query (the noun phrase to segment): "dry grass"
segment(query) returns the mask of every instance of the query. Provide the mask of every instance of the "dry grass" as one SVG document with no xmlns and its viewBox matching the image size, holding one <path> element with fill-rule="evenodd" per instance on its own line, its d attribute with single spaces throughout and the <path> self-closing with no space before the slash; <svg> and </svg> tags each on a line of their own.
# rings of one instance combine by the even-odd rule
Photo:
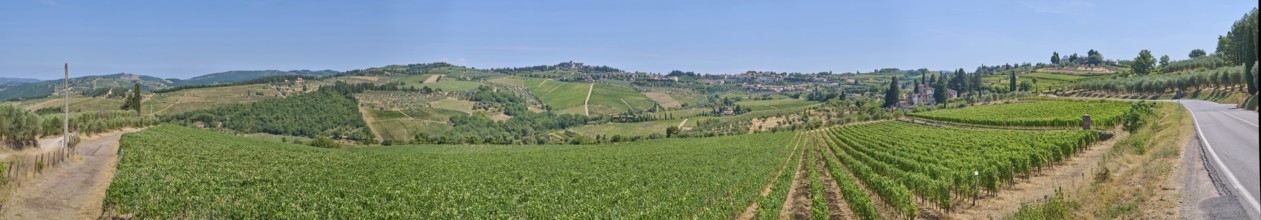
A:
<svg viewBox="0 0 1261 220">
<path fill-rule="evenodd" d="M 681 103 L 669 95 L 663 92 L 643 92 L 643 94 L 652 100 L 658 103 L 663 107 L 671 109 L 677 108 L 681 106 Z"/>
<path fill-rule="evenodd" d="M 1149 125 L 1121 139 L 1100 161 L 1100 165 L 1107 168 L 1109 172 L 1106 179 L 1093 177 L 1104 177 L 1097 172 L 1091 175 L 1093 183 L 1069 195 L 1067 200 L 1079 205 L 1073 212 L 1074 217 L 1082 219 L 1166 219 L 1179 218 L 1182 196 L 1178 190 L 1180 181 L 1168 181 L 1178 175 L 1171 175 L 1181 167 L 1180 159 L 1183 147 L 1190 141 L 1192 130 L 1192 121 L 1185 111 L 1175 103 L 1159 103 L 1156 109 L 1156 114 L 1149 120 Z"/>
</svg>

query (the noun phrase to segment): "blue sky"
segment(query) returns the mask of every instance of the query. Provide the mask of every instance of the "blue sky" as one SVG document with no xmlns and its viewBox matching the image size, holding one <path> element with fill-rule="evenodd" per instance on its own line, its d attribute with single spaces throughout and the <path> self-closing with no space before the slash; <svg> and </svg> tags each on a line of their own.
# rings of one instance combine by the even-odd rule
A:
<svg viewBox="0 0 1261 220">
<path fill-rule="evenodd" d="M 0 77 L 60 78 L 62 62 L 70 62 L 73 76 L 108 74 L 126 72 L 178 79 L 228 70 L 290 69 L 317 69 L 350 70 L 388 65 L 442 61 L 481 68 L 553 64 L 571 60 L 635 71 L 666 72 L 675 69 L 708 73 L 732 73 L 754 70 L 801 72 L 833 71 L 837 72 L 868 71 L 878 68 L 974 69 L 977 65 L 1048 61 L 1051 51 L 1084 53 L 1097 48 L 1108 59 L 1131 59 L 1141 48 L 1182 60 L 1191 49 L 1202 48 L 1212 53 L 1218 35 L 1223 35 L 1233 22 L 1258 5 L 1254 0 L 1152 1 L 766 1 L 337 1 L 316 0 L 294 1 L 244 0 L 200 1 L 176 0 L 153 1 L 0 0 Z"/>
</svg>

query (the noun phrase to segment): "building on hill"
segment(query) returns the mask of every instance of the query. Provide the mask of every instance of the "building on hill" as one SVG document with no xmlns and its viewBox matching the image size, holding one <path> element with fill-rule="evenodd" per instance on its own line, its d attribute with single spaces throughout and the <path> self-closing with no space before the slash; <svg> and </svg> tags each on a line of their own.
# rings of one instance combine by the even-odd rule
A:
<svg viewBox="0 0 1261 220">
<path fill-rule="evenodd" d="M 559 68 L 569 70 L 573 70 L 580 69 L 585 67 L 584 63 L 576 62 L 572 61 L 568 61 L 568 62 L 561 63 L 557 65 Z"/>
<path fill-rule="evenodd" d="M 932 105 L 937 104 L 934 97 L 935 93 L 934 88 L 928 84 L 920 84 L 916 86 L 918 87 L 919 93 L 910 94 L 909 100 L 909 104 L 914 105 Z M 965 96 L 969 93 L 965 92 L 961 93 L 956 90 L 951 89 L 947 89 L 947 99 L 953 99 L 957 98 L 961 96 Z"/>
<path fill-rule="evenodd" d="M 933 96 L 934 94 L 934 89 L 930 85 L 922 83 L 917 85 L 919 93 L 915 93 L 911 94 L 909 100 L 911 105 L 931 105 L 936 104 Z"/>
<path fill-rule="evenodd" d="M 723 80 L 704 79 L 703 78 L 700 82 L 707 85 L 722 85 L 726 82 Z"/>
</svg>

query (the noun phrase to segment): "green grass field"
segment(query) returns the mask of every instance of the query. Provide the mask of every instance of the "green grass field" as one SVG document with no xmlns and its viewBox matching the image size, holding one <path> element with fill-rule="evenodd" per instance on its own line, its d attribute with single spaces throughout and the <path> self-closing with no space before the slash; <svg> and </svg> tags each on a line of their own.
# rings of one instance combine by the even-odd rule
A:
<svg viewBox="0 0 1261 220">
<path fill-rule="evenodd" d="M 450 98 L 442 99 L 443 100 L 434 101 L 430 103 L 433 108 L 443 109 L 450 110 L 458 111 L 468 113 L 472 113 L 472 109 L 475 103 L 469 101 Z"/>
<path fill-rule="evenodd" d="M 590 84 L 582 83 L 564 82 L 532 78 L 521 78 L 521 82 L 527 89 L 531 93 L 554 110 L 558 110 L 576 106 L 581 107 L 585 100 Z"/>
<path fill-rule="evenodd" d="M 608 145 L 515 146 L 455 145 L 416 145 L 347 149 L 327 149 L 237 137 L 203 130 L 165 125 L 126 135 L 121 140 L 121 153 L 117 174 L 106 193 L 105 207 L 140 218 L 175 218 L 179 216 L 207 216 L 213 211 L 216 218 L 241 219 L 401 218 L 408 219 L 454 219 L 475 217 L 498 218 L 551 218 L 584 219 L 600 218 L 667 219 L 693 218 L 708 219 L 729 218 L 743 210 L 758 194 L 791 151 L 786 146 L 791 133 L 775 133 L 709 138 L 655 140 Z"/>
<path fill-rule="evenodd" d="M 596 106 L 605 106 L 611 108 L 602 108 L 598 111 L 593 109 L 591 114 L 614 114 L 624 112 L 628 109 L 633 109 L 641 111 L 645 110 L 653 105 L 653 101 L 646 96 L 631 88 L 603 83 L 597 83 L 594 87 L 589 105 Z"/>
</svg>

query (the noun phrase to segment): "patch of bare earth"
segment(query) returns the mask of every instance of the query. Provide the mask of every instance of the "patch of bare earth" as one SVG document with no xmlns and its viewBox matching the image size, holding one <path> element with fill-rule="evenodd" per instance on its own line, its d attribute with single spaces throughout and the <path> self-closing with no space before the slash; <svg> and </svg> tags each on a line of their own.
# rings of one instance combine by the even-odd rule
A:
<svg viewBox="0 0 1261 220">
<path fill-rule="evenodd" d="M 1221 192 L 1218 191 L 1208 174 L 1210 172 L 1204 165 L 1203 154 L 1199 140 L 1192 140 L 1186 146 L 1180 159 L 1183 169 L 1177 169 L 1164 185 L 1172 187 L 1168 190 L 1182 193 L 1181 207 L 1180 211 L 1184 219 L 1205 219 L 1210 215 L 1200 208 L 1200 204 L 1215 197 L 1221 196 Z"/>
<path fill-rule="evenodd" d="M 769 130 L 774 127 L 778 126 L 781 121 L 785 120 L 785 117 L 779 116 L 771 117 L 761 120 L 757 119 L 751 119 L 749 129 L 750 133 L 757 131 L 765 131 Z"/>
<path fill-rule="evenodd" d="M 22 184 L 11 192 L 0 212 L 0 219 L 94 219 L 100 213 L 106 190 L 114 174 L 117 161 L 118 142 L 123 131 L 117 131 L 93 137 L 85 137 L 78 146 L 77 155 L 69 162 L 62 165 L 46 169 L 43 174 Z"/>
<path fill-rule="evenodd" d="M 808 219 L 812 213 L 811 208 L 812 203 L 809 186 L 809 181 L 807 171 L 805 167 L 805 162 L 806 154 L 801 154 L 795 159 L 801 161 L 794 173 L 793 181 L 784 204 L 778 219 Z"/>
<path fill-rule="evenodd" d="M 657 92 L 643 92 L 643 94 L 649 98 L 663 107 L 672 109 L 681 107 L 681 103 L 672 97 L 668 94 L 664 92 Z"/>
<path fill-rule="evenodd" d="M 427 84 L 436 82 L 443 76 L 441 75 L 430 75 L 423 83 Z"/>
</svg>

